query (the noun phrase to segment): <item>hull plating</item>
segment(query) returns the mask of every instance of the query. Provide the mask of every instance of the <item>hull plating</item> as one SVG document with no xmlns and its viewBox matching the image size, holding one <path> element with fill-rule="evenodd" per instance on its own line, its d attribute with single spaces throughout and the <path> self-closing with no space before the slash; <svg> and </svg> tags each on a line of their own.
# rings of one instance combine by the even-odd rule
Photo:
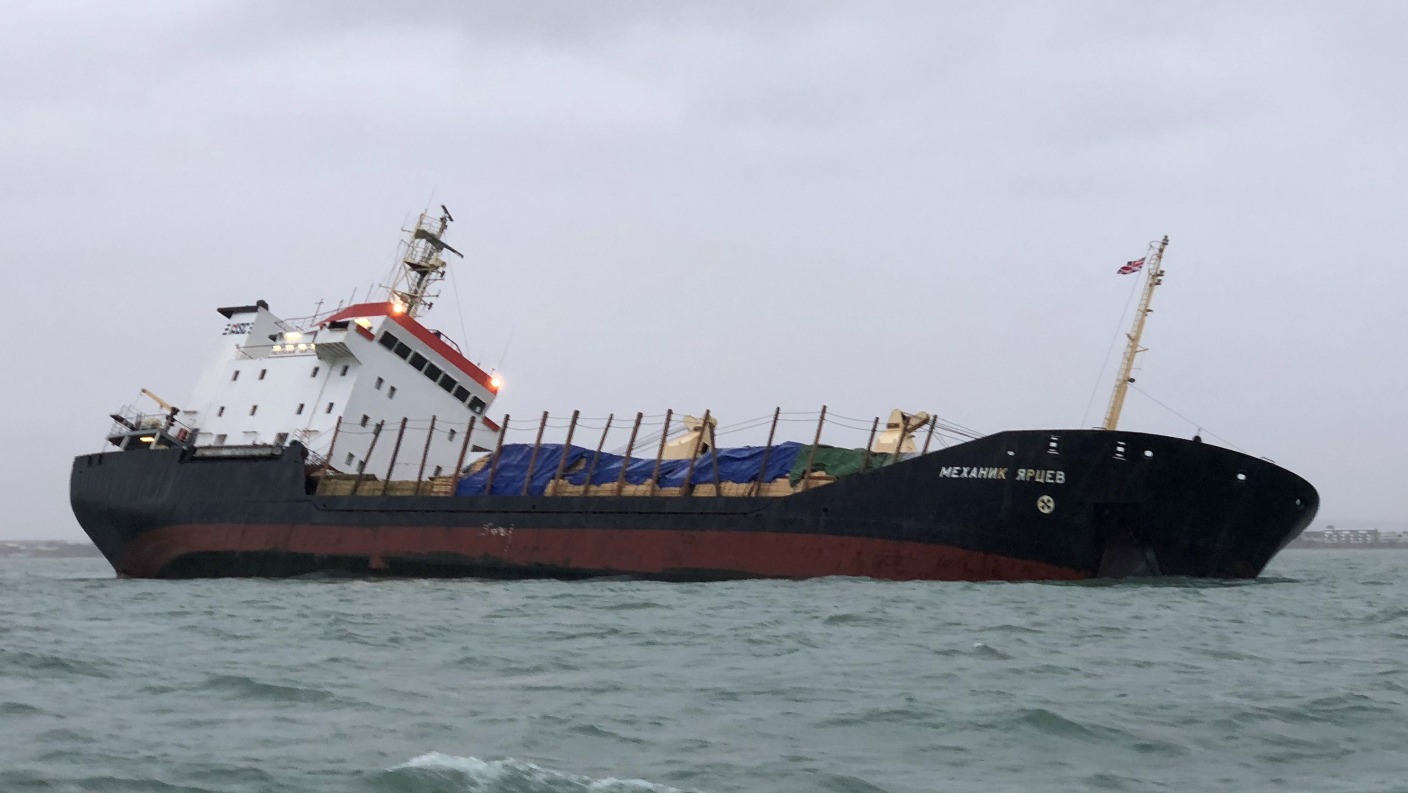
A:
<svg viewBox="0 0 1408 793">
<path fill-rule="evenodd" d="M 120 575 L 133 577 L 280 576 L 332 570 L 362 575 L 550 577 L 625 575 L 672 580 L 845 575 L 893 579 L 962 580 L 1043 580 L 1132 575 L 1169 575 L 1251 578 L 1313 519 L 1319 498 L 1305 480 L 1268 462 L 1212 446 L 1161 436 L 1097 431 L 1004 432 L 784 498 L 690 497 L 320 497 L 310 494 L 302 447 L 291 446 L 280 457 L 203 459 L 181 450 L 116 452 L 78 457 L 71 478 L 71 498 L 77 518 Z"/>
</svg>

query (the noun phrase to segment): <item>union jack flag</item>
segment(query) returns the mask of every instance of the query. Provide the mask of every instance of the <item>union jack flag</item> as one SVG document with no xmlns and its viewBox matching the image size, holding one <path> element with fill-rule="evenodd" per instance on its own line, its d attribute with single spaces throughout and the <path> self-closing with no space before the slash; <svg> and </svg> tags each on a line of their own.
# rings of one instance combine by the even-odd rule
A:
<svg viewBox="0 0 1408 793">
<path fill-rule="evenodd" d="M 1129 261 L 1118 269 L 1117 274 L 1130 274 L 1135 273 L 1141 270 L 1147 257 L 1136 260 Z"/>
</svg>

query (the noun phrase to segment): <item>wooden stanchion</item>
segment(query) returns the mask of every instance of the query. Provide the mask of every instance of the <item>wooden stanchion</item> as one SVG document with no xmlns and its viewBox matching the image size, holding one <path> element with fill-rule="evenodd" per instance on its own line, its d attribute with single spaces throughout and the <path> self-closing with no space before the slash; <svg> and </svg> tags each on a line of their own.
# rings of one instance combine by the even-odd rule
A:
<svg viewBox="0 0 1408 793">
<path fill-rule="evenodd" d="M 549 417 L 548 411 L 544 411 L 541 418 L 533 449 L 531 453 L 527 471 L 525 477 L 521 495 L 528 496 L 534 470 L 546 424 Z"/>
<path fill-rule="evenodd" d="M 866 445 L 860 473 L 864 473 L 868 470 L 871 458 L 873 445 L 878 427 L 879 418 L 877 416 L 873 422 L 869 438 Z M 901 424 L 901 437 L 903 437 L 903 424 Z"/>
<path fill-rule="evenodd" d="M 333 433 L 320 474 L 320 478 L 325 477 L 328 470 L 331 465 L 335 446 L 338 438 L 343 417 L 338 415 L 334 428 Z"/>
<path fill-rule="evenodd" d="M 502 452 L 505 437 L 509 428 L 510 414 L 505 413 L 503 422 L 500 426 L 500 430 L 495 450 L 492 456 L 490 466 L 490 472 L 486 486 L 485 495 L 492 495 L 492 488 L 495 480 L 499 462 Z"/>
<path fill-rule="evenodd" d="M 422 483 L 430 449 L 433 441 L 437 417 L 433 415 L 431 419 L 427 435 L 427 439 L 421 459 L 416 481 L 415 494 L 420 496 L 422 487 Z"/>
<path fill-rule="evenodd" d="M 688 466 L 681 493 L 685 495 L 693 495 L 694 488 L 692 479 L 700 449 L 705 434 L 707 430 L 710 417 L 710 411 L 706 408 L 700 433 L 693 446 L 691 459 Z"/>
<path fill-rule="evenodd" d="M 614 413 L 608 415 L 602 434 L 600 438 L 594 455 L 588 468 L 584 486 L 584 494 L 589 494 L 595 469 L 603 449 L 605 440 L 609 431 L 614 417 Z"/>
<path fill-rule="evenodd" d="M 658 477 L 663 457 L 663 452 L 668 440 L 668 436 L 672 417 L 672 409 L 667 409 L 663 426 L 661 439 L 657 449 L 657 456 L 653 470 L 649 482 L 650 488 L 650 492 L 653 496 L 656 490 Z"/>
<path fill-rule="evenodd" d="M 459 484 L 463 475 L 464 461 L 470 446 L 472 435 L 476 424 L 477 416 L 472 416 L 469 422 L 461 449 L 459 453 L 450 491 L 450 495 L 455 495 Z"/>
<path fill-rule="evenodd" d="M 804 492 L 809 489 L 810 483 L 810 476 L 814 463 L 819 443 L 826 417 L 827 407 L 823 405 L 820 412 L 820 416 L 812 447 L 808 457 L 807 463 L 802 480 L 802 489 Z"/>
<path fill-rule="evenodd" d="M 772 449 L 776 430 L 780 417 L 780 405 L 775 410 L 762 461 L 761 467 L 752 489 L 752 495 L 756 496 L 760 494 L 762 479 L 766 472 Z"/>
<path fill-rule="evenodd" d="M 937 422 L 937 418 L 935 414 L 930 414 L 930 422 L 929 431 L 926 436 L 926 439 L 920 455 L 927 454 L 930 446 L 930 443 L 934 435 Z"/>
<path fill-rule="evenodd" d="M 394 469 L 408 421 L 407 417 L 403 417 L 400 423 L 398 432 L 382 489 L 382 495 L 386 495 L 389 489 L 389 485 L 392 478 Z"/>
<path fill-rule="evenodd" d="M 622 467 L 616 485 L 616 490 L 615 494 L 618 496 L 622 494 L 627 476 L 627 469 L 629 465 L 637 436 L 643 417 L 643 413 L 638 412 L 636 416 L 624 458 L 622 462 Z"/>
<path fill-rule="evenodd" d="M 375 426 L 373 432 L 373 436 L 361 468 L 358 472 L 351 491 L 352 495 L 358 495 L 364 477 L 365 471 L 372 459 L 373 453 L 382 430 L 384 421 L 379 421 Z"/>
<path fill-rule="evenodd" d="M 580 410 L 574 410 L 570 421 L 567 435 L 561 451 L 559 464 L 554 476 L 554 481 L 561 480 L 564 472 L 567 459 L 567 453 L 570 448 L 575 430 L 578 421 Z"/>
</svg>

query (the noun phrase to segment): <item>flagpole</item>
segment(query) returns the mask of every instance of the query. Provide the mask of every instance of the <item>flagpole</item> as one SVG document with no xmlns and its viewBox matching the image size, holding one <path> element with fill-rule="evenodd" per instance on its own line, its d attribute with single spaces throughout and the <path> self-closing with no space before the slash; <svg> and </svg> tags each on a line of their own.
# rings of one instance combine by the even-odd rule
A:
<svg viewBox="0 0 1408 793">
<path fill-rule="evenodd" d="M 1136 314 L 1133 330 L 1127 335 L 1129 341 L 1124 354 L 1115 387 L 1108 407 L 1103 426 L 1107 431 L 1116 429 L 1122 410 L 1129 384 L 1133 382 L 1132 372 L 1136 356 L 1147 348 L 1140 348 L 1140 343 L 1154 290 L 1161 283 L 1164 272 L 1161 266 L 1163 253 L 1169 242 L 1168 236 L 1164 236 L 1146 264 L 1146 282 L 1140 306 Z"/>
</svg>

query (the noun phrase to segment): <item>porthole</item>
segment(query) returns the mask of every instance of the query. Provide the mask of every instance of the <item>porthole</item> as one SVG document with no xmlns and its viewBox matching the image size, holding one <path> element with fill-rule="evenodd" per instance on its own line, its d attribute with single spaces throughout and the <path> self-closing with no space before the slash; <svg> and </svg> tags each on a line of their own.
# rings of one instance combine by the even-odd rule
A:
<svg viewBox="0 0 1408 793">
<path fill-rule="evenodd" d="M 1152 450 L 1145 450 L 1143 454 L 1147 458 L 1151 458 L 1155 455 Z"/>
<path fill-rule="evenodd" d="M 1241 473 L 1235 475 L 1238 481 L 1246 481 L 1247 478 L 1245 473 Z"/>
</svg>

